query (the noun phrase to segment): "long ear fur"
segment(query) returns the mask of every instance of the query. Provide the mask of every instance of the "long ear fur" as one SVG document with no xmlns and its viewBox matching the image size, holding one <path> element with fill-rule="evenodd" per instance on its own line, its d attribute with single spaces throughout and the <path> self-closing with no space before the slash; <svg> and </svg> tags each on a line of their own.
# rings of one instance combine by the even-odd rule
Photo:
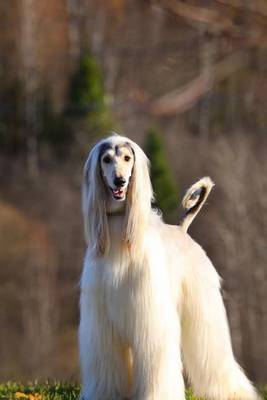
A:
<svg viewBox="0 0 267 400">
<path fill-rule="evenodd" d="M 100 170 L 99 156 L 101 148 L 101 141 L 91 151 L 84 167 L 82 191 L 82 206 L 84 221 L 84 225 L 85 239 L 91 251 L 93 251 L 95 255 L 104 255 L 108 252 L 110 243 L 106 207 L 106 192 Z"/>
<path fill-rule="evenodd" d="M 134 154 L 135 159 L 127 199 L 125 219 L 126 226 L 125 231 L 125 239 L 131 253 L 132 257 L 136 259 L 142 252 L 144 234 L 148 221 L 151 209 L 151 202 L 153 198 L 153 193 L 149 173 L 149 161 L 143 151 L 136 143 L 129 141 Z"/>
</svg>

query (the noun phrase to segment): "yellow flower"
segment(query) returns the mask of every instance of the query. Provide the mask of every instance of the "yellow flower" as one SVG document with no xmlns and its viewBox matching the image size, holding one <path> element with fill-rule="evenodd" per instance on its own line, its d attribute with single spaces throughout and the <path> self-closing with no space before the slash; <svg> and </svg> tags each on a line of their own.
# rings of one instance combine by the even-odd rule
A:
<svg viewBox="0 0 267 400">
<path fill-rule="evenodd" d="M 20 392 L 16 392 L 15 395 L 16 398 L 28 398 L 28 395 L 24 394 L 26 393 Z"/>
<path fill-rule="evenodd" d="M 42 398 L 41 394 L 37 393 L 32 394 L 28 394 L 28 395 L 22 392 L 16 392 L 15 395 L 16 399 L 25 398 L 23 399 L 34 400 L 41 400 Z"/>
</svg>

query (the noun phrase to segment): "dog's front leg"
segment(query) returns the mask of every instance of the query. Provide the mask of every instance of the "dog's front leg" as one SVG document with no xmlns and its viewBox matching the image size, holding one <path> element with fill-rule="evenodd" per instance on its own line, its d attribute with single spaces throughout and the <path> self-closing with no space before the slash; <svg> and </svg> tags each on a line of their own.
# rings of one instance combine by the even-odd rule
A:
<svg viewBox="0 0 267 400">
<path fill-rule="evenodd" d="M 95 296 L 91 296 L 89 291 L 83 289 L 81 295 L 81 302 L 80 306 L 81 318 L 79 332 L 80 355 L 82 371 L 82 393 L 81 398 L 84 400 L 120 400 L 125 399 L 127 394 L 129 381 L 128 358 L 129 354 L 127 348 L 121 343 L 120 339 L 108 321 L 104 305 L 95 302 Z"/>
<path fill-rule="evenodd" d="M 175 310 L 168 310 L 166 306 L 164 309 L 158 310 L 155 315 L 155 310 L 150 310 L 145 316 L 139 326 L 140 328 L 136 333 L 135 344 L 133 351 L 134 380 L 133 391 L 133 400 L 184 400 L 184 385 L 182 373 L 182 366 L 180 354 L 180 328 L 178 319 Z"/>
</svg>

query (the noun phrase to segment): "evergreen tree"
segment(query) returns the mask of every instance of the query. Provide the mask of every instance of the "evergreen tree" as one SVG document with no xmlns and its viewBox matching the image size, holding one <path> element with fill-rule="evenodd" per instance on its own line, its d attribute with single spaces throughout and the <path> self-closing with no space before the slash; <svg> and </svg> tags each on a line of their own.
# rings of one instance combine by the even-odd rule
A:
<svg viewBox="0 0 267 400">
<path fill-rule="evenodd" d="M 102 108 L 104 104 L 104 94 L 103 79 L 101 71 L 99 66 L 94 58 L 88 55 L 81 56 L 79 65 L 78 69 L 73 76 L 71 81 L 70 94 L 70 99 L 71 105 L 75 108 L 80 112 L 84 112 L 93 111 Z"/>
<path fill-rule="evenodd" d="M 151 162 L 151 177 L 153 188 L 155 195 L 156 199 L 155 204 L 159 209 L 161 209 L 166 220 L 167 221 L 171 222 L 172 218 L 172 212 L 176 209 L 178 202 L 178 190 L 176 186 L 174 178 L 171 173 L 170 168 L 167 161 L 164 149 L 164 145 L 161 137 L 159 133 L 156 128 L 152 128 L 147 132 L 147 136 L 145 146 L 146 153 Z"/>
<path fill-rule="evenodd" d="M 70 85 L 70 112 L 72 116 L 78 118 L 80 122 L 85 122 L 86 128 L 89 134 L 95 136 L 106 134 L 106 132 L 114 128 L 114 124 L 111 113 L 108 108 L 106 102 L 103 79 L 101 68 L 95 59 L 90 54 L 83 54 L 80 59 L 79 67 L 72 77 Z"/>
</svg>

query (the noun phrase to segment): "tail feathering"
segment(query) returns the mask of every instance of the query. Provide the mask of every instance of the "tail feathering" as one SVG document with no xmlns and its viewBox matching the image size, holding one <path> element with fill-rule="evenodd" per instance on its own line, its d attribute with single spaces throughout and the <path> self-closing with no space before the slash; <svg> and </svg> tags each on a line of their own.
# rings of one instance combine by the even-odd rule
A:
<svg viewBox="0 0 267 400">
<path fill-rule="evenodd" d="M 185 210 L 185 214 L 182 220 L 179 225 L 184 232 L 188 232 L 187 231 L 193 220 L 200 210 L 208 197 L 210 192 L 214 185 L 213 181 L 208 177 L 203 177 L 189 188 L 186 193 L 182 201 L 182 205 Z"/>
</svg>

